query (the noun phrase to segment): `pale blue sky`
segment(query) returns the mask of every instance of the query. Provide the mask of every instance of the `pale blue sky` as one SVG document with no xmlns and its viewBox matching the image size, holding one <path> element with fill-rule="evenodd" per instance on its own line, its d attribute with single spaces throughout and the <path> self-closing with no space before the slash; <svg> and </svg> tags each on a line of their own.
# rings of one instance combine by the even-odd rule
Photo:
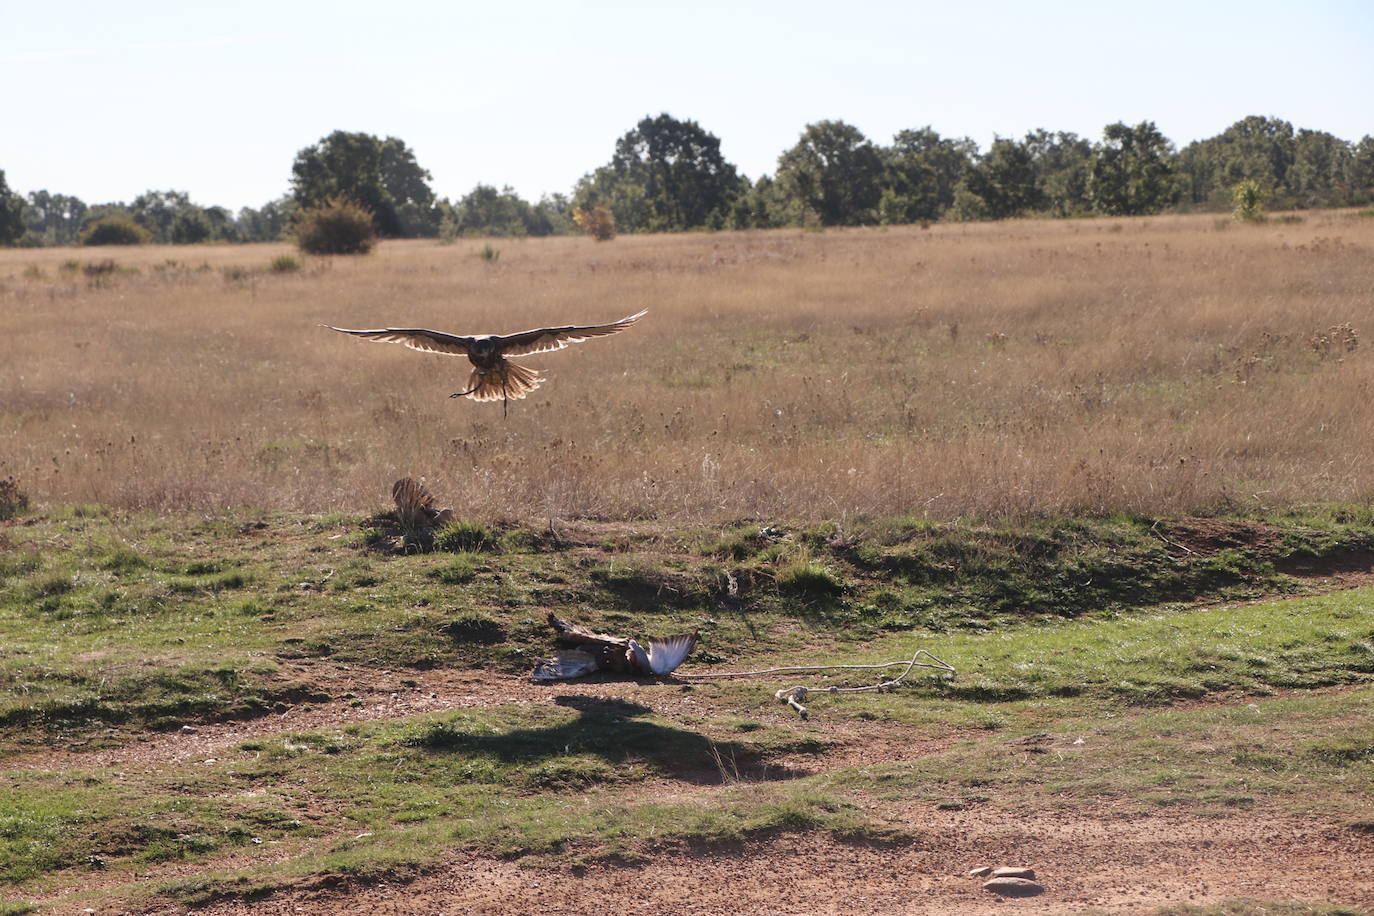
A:
<svg viewBox="0 0 1374 916">
<path fill-rule="evenodd" d="M 883 144 L 898 130 L 930 124 L 945 136 L 970 136 L 985 148 L 995 134 L 1018 137 L 1036 126 L 1097 138 L 1108 122 L 1151 120 L 1180 147 L 1250 114 L 1271 115 L 1355 141 L 1374 130 L 1374 3 L 1364 0 L 1290 2 L 1012 2 L 886 3 L 873 0 L 701 3 L 381 0 L 377 2 L 51 2 L 6 1 L 0 57 L 0 166 L 13 190 L 73 193 L 89 203 L 131 199 L 147 189 L 182 189 L 203 205 L 257 206 L 286 192 L 295 152 L 337 129 L 398 136 L 413 149 L 439 195 L 457 198 L 479 183 L 511 185 L 526 198 L 570 189 L 580 176 L 609 160 L 615 140 L 644 116 L 665 112 L 695 120 L 721 138 L 724 155 L 750 177 L 774 170 L 777 158 L 811 121 L 842 118 Z"/>
</svg>

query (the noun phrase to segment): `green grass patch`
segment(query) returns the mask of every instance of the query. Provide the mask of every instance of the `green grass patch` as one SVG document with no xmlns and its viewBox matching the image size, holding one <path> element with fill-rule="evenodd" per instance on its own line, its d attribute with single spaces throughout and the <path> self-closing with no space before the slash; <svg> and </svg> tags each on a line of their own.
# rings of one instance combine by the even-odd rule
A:
<svg viewBox="0 0 1374 916">
<path fill-rule="evenodd" d="M 431 570 L 430 575 L 442 583 L 449 585 L 460 585 L 472 581 L 476 576 L 481 566 L 481 561 L 478 555 L 468 552 L 458 553 L 452 560 Z"/>
<path fill-rule="evenodd" d="M 433 543 L 436 550 L 453 553 L 467 553 L 495 549 L 500 543 L 500 537 L 488 527 L 479 522 L 470 520 L 457 520 L 445 525 L 434 533 Z"/>
<path fill-rule="evenodd" d="M 1263 699 L 1202 708 L 1181 708 L 1124 715 L 1066 717 L 1057 720 L 1054 732 L 1009 730 L 962 742 L 942 754 L 835 775 L 842 784 L 866 789 L 887 799 L 920 798 L 935 803 L 977 795 L 1015 804 L 1017 797 L 1046 807 L 1071 806 L 1079 799 L 1108 799 L 1141 811 L 1186 805 L 1194 813 L 1222 816 L 1260 804 L 1285 812 L 1345 821 L 1368 814 L 1370 792 L 1374 790 L 1374 759 L 1367 752 L 1374 735 L 1374 690 L 1363 688 L 1352 692 Z M 1354 730 L 1356 737 L 1339 737 Z"/>
<path fill-rule="evenodd" d="M 1190 805 L 1218 818 L 1263 808 L 1299 809 L 1307 785 L 1325 814 L 1348 824 L 1366 823 L 1371 760 L 1368 693 L 1374 683 L 1374 590 L 1265 602 L 1239 601 L 1260 591 L 1300 591 L 1290 571 L 1357 568 L 1370 542 L 1370 513 L 1356 510 L 1283 519 L 1163 523 L 1129 518 L 1045 522 L 1020 529 L 938 526 L 910 520 L 791 530 L 753 526 L 717 533 L 607 533 L 569 544 L 478 533 L 481 547 L 447 554 L 362 551 L 344 537 L 358 518 L 231 517 L 193 520 L 67 512 L 5 528 L 0 550 L 0 754 L 12 756 L 41 744 L 106 748 L 195 722 L 254 715 L 329 698 L 299 669 L 417 688 L 416 667 L 475 667 L 517 673 L 554 648 L 546 612 L 633 637 L 700 630 L 704 640 L 685 670 L 889 661 L 926 647 L 959 669 L 953 680 L 918 671 L 905 687 L 883 694 L 827 695 L 824 686 L 873 684 L 874 672 L 805 676 L 812 713 L 844 730 L 887 728 L 953 743 L 914 761 L 798 778 L 798 767 L 831 751 L 830 735 L 801 725 L 771 697 L 779 682 L 664 683 L 633 700 L 591 699 L 551 687 L 546 701 L 254 739 L 206 764 L 167 763 L 115 779 L 107 771 L 11 771 L 0 852 L 19 891 L 62 869 L 149 869 L 176 862 L 202 863 L 207 874 L 172 882 L 167 891 L 183 902 L 257 894 L 296 875 L 400 873 L 438 861 L 457 844 L 491 854 L 633 859 L 656 849 L 730 843 L 772 832 L 823 830 L 849 837 L 882 830 L 863 814 L 864 799 L 911 798 L 947 808 L 1000 804 L 1010 790 L 1047 807 L 1097 795 L 1144 808 Z M 300 845 L 282 864 L 218 875 L 215 863 L 254 847 L 253 837 Z M 624 791 L 661 782 L 677 790 L 670 805 Z"/>
</svg>

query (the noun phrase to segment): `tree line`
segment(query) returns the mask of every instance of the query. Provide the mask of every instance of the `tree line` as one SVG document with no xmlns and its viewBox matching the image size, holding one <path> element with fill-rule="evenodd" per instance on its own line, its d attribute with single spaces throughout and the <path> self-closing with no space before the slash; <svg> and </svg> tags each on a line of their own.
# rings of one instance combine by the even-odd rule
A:
<svg viewBox="0 0 1374 916">
<path fill-rule="evenodd" d="M 826 120 L 807 125 L 796 144 L 779 156 L 775 173 L 750 180 L 722 156 L 719 139 L 695 122 L 662 114 L 645 118 L 617 140 L 610 161 L 582 177 L 569 194 L 548 194 L 533 204 L 509 189 L 480 184 L 460 199 L 437 198 L 412 150 L 398 138 L 337 131 L 299 152 L 291 166 L 290 191 L 279 199 L 237 212 L 194 203 L 184 191 L 149 191 L 129 202 L 88 205 L 75 197 L 41 190 L 22 195 L 10 190 L 0 170 L 0 242 L 30 246 L 95 243 L 102 239 L 167 243 L 272 241 L 287 235 L 297 214 L 341 197 L 367 208 L 381 237 L 537 236 L 577 232 L 575 214 L 603 207 L 619 232 L 900 224 L 946 220 L 987 220 L 1021 216 L 1130 215 L 1229 208 L 1237 184 L 1258 188 L 1273 209 L 1364 205 L 1374 201 L 1374 135 L 1352 142 L 1271 117 L 1247 116 L 1217 135 L 1177 149 L 1152 122 L 1108 124 L 1095 142 L 1070 132 L 1031 131 L 1022 139 L 997 137 L 985 151 L 969 138 L 942 137 L 929 126 L 901 131 L 884 147 L 847 122 Z"/>
</svg>

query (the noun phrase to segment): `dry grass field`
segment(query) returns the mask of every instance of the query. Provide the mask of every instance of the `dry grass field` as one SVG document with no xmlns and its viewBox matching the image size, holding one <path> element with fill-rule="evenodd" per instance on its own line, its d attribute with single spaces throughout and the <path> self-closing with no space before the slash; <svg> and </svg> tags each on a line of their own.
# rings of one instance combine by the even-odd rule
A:
<svg viewBox="0 0 1374 916">
<path fill-rule="evenodd" d="M 296 272 L 268 268 L 287 246 L 0 251 L 0 476 L 13 476 L 36 504 L 91 502 L 126 508 L 211 510 L 242 505 L 309 511 L 376 508 L 398 475 L 423 476 L 464 515 L 491 518 L 671 519 L 702 523 L 744 517 L 808 519 L 908 515 L 941 519 L 1123 511 L 1177 513 L 1367 499 L 1374 493 L 1374 219 L 1329 212 L 1261 225 L 1234 225 L 1213 216 L 1025 222 L 864 230 L 623 237 L 602 245 L 583 238 L 492 241 L 499 258 L 480 257 L 481 242 L 390 241 L 366 258 L 306 259 Z M 634 330 L 521 362 L 546 371 L 547 383 L 502 419 L 500 406 L 447 398 L 467 379 L 467 361 L 352 340 L 319 327 L 423 326 L 464 333 L 507 332 L 545 324 L 606 322 L 646 307 L 651 313 Z"/>
</svg>

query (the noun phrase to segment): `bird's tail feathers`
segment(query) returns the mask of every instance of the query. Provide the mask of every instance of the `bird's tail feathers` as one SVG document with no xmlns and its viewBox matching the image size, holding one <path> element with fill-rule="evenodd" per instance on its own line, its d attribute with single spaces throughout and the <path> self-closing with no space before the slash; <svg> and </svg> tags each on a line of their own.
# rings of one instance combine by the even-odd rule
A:
<svg viewBox="0 0 1374 916">
<path fill-rule="evenodd" d="M 473 389 L 466 397 L 478 401 L 493 401 L 507 399 L 515 400 L 524 398 L 527 393 L 538 388 L 543 380 L 538 371 L 515 363 L 507 363 L 505 367 L 505 380 L 504 389 L 501 372 L 497 370 L 490 370 L 484 374 L 481 370 L 474 369 L 469 378 L 468 388 Z"/>
</svg>

